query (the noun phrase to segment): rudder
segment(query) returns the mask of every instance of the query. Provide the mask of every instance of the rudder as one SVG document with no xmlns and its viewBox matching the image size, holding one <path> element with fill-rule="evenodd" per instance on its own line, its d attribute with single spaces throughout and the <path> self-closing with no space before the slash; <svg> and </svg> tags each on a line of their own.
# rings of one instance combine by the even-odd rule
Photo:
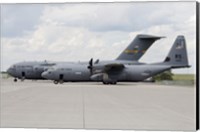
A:
<svg viewBox="0 0 200 132">
<path fill-rule="evenodd" d="M 183 35 L 179 35 L 179 37 L 178 35 L 172 47 L 165 60 L 164 59 L 164 64 L 168 64 L 172 66 L 172 68 L 188 67 L 189 67 L 188 60 L 186 44 L 185 37 Z"/>
</svg>

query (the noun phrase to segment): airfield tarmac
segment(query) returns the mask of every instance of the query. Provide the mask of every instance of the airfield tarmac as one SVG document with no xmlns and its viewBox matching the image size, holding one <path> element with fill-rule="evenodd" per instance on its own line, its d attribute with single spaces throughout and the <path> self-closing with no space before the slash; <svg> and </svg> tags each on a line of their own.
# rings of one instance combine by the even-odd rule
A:
<svg viewBox="0 0 200 132">
<path fill-rule="evenodd" d="M 67 83 L 55 85 L 50 81 L 36 81 L 26 80 L 23 82 L 19 81 L 15 83 L 10 79 L 2 79 L 1 82 L 1 127 L 12 127 L 16 128 L 20 127 L 27 128 L 66 128 L 89 129 L 122 129 L 145 130 L 195 130 L 195 88 L 192 86 L 178 86 L 160 85 L 152 83 L 119 83 L 116 85 L 102 85 L 102 83 Z"/>
</svg>

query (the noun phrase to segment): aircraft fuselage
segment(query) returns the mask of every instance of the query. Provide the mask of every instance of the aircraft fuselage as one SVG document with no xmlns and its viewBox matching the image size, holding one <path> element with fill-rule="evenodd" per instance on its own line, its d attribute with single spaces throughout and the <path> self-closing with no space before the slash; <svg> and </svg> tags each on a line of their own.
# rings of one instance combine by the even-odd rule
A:
<svg viewBox="0 0 200 132">
<path fill-rule="evenodd" d="M 104 62 L 101 62 L 104 64 L 100 64 L 102 63 L 93 66 L 95 67 L 92 74 L 90 72 L 88 68 L 88 64 L 87 63 L 79 64 L 70 64 L 60 65 L 62 66 L 57 65 L 54 67 L 49 68 L 48 70 L 42 73 L 42 76 L 51 80 L 59 81 L 62 80 L 63 82 L 74 81 L 104 81 L 108 82 L 117 81 L 124 81 L 128 82 L 129 81 L 133 82 L 142 81 L 152 76 L 162 72 L 168 69 L 170 69 L 170 66 L 162 65 L 157 65 L 139 64 L 133 64 L 135 63 L 129 64 L 127 63 L 123 69 L 124 70 L 116 70 L 114 71 L 110 70 L 111 74 L 107 73 L 107 75 L 101 71 L 101 65 L 105 65 L 108 61 Z M 116 63 L 117 63 L 117 61 L 113 61 Z"/>
</svg>

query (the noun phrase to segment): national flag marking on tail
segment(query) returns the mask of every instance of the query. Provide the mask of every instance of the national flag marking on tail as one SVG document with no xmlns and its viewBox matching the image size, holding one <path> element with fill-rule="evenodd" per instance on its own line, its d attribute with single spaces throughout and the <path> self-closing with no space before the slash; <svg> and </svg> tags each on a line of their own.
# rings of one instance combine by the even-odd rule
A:
<svg viewBox="0 0 200 132">
<path fill-rule="evenodd" d="M 125 50 L 124 52 L 128 54 L 134 54 L 138 53 L 138 50 Z"/>
</svg>

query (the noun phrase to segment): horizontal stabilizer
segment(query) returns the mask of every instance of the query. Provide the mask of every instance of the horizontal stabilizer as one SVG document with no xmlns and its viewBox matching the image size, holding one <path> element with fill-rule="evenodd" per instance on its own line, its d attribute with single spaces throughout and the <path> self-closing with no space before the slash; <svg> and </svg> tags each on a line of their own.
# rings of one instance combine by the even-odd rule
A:
<svg viewBox="0 0 200 132">
<path fill-rule="evenodd" d="M 142 35 L 142 34 L 138 36 L 140 39 L 153 39 L 158 40 L 156 39 L 166 38 L 164 36 L 160 36 L 146 35 Z"/>
</svg>

